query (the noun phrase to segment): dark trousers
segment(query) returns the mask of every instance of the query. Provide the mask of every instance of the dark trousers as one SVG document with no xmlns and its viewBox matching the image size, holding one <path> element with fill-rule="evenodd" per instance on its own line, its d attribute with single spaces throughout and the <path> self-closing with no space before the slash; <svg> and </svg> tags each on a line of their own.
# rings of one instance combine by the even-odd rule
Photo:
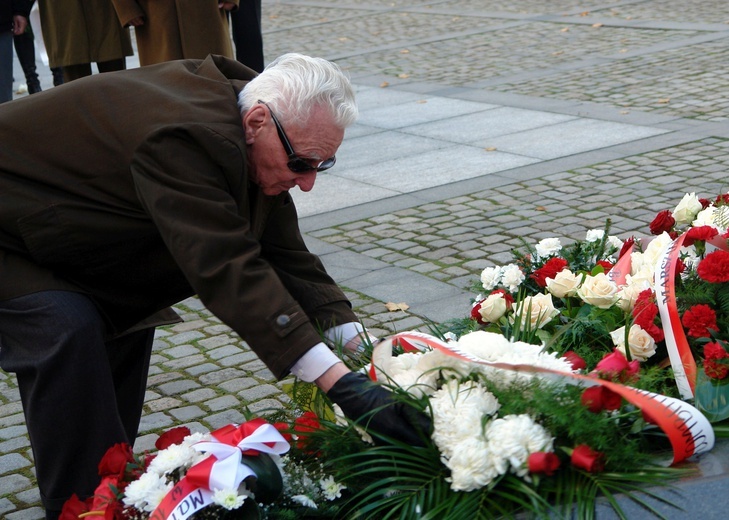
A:
<svg viewBox="0 0 729 520">
<path fill-rule="evenodd" d="M 91 63 L 83 63 L 63 67 L 64 82 L 69 82 L 92 74 Z M 97 62 L 97 67 L 100 73 L 117 71 L 126 69 L 126 59 L 124 58 L 117 59 L 103 62 Z"/>
<path fill-rule="evenodd" d="M 35 52 L 35 47 L 33 34 L 29 28 L 22 34 L 13 36 L 16 55 L 24 73 L 30 95 L 41 91 L 41 86 L 37 72 Z"/>
<path fill-rule="evenodd" d="M 264 68 L 263 45 L 261 29 L 261 0 L 255 0 L 241 2 L 238 9 L 230 13 L 230 20 L 234 45 L 236 50 L 236 60 L 254 70 L 258 72 L 262 72 Z"/>
<path fill-rule="evenodd" d="M 146 329 L 113 339 L 106 338 L 104 323 L 95 305 L 83 294 L 64 291 L 45 291 L 0 302 L 0 368 L 16 374 L 35 462 L 37 481 L 48 519 L 55 519 L 67 499 L 75 492 L 82 499 L 92 495 L 99 482 L 98 464 L 107 449 L 116 443 L 125 442 L 133 446 L 141 417 L 154 333 L 154 329 Z"/>
</svg>

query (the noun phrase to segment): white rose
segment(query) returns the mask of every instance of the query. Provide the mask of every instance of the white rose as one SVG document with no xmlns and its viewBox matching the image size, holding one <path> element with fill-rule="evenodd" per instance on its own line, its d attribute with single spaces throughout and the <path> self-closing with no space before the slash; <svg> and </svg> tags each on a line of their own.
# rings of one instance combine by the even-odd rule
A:
<svg viewBox="0 0 729 520">
<path fill-rule="evenodd" d="M 482 272 L 480 277 L 484 290 L 490 291 L 494 289 L 500 282 L 502 275 L 500 267 L 486 267 Z"/>
<path fill-rule="evenodd" d="M 539 258 L 546 258 L 557 254 L 562 248 L 559 238 L 547 238 L 540 241 L 535 247 L 537 254 Z"/>
<path fill-rule="evenodd" d="M 604 230 L 600 229 L 591 229 L 593 230 L 588 230 L 586 234 L 586 241 L 589 242 L 596 242 L 602 240 L 602 239 L 604 235 Z"/>
<path fill-rule="evenodd" d="M 626 312 L 628 312 L 632 310 L 639 295 L 643 291 L 652 287 L 652 286 L 647 280 L 640 278 L 633 279 L 631 276 L 630 283 L 623 287 L 618 292 L 618 299 L 617 304 L 620 309 Z"/>
<path fill-rule="evenodd" d="M 505 313 L 507 309 L 507 303 L 502 293 L 495 293 L 488 296 L 480 305 L 479 312 L 484 321 L 491 323 L 498 321 Z"/>
<path fill-rule="evenodd" d="M 568 269 L 564 269 L 556 274 L 555 278 L 546 278 L 547 290 L 553 295 L 559 298 L 563 298 L 567 296 L 573 296 L 576 292 L 581 282 L 582 276 L 580 275 L 576 275 Z"/>
<path fill-rule="evenodd" d="M 501 282 L 510 292 L 514 292 L 518 290 L 520 284 L 524 281 L 525 277 L 524 273 L 521 270 L 516 264 L 510 264 L 502 268 L 502 278 Z"/>
<path fill-rule="evenodd" d="M 703 208 L 701 203 L 695 193 L 691 193 L 685 195 L 673 211 L 672 215 L 675 220 L 677 225 L 688 225 L 695 219 L 697 215 Z"/>
<path fill-rule="evenodd" d="M 537 328 L 541 329 L 560 313 L 554 307 L 551 294 L 536 294 L 538 295 L 526 297 L 520 304 L 516 314 L 524 321 L 526 317 L 531 325 L 531 330 Z M 527 312 L 530 315 L 526 316 Z"/>
<path fill-rule="evenodd" d="M 673 241 L 673 240 L 667 232 L 663 232 L 662 234 L 652 239 L 648 244 L 643 254 L 642 265 L 647 266 L 654 271 L 661 257 L 665 250 Z"/>
<path fill-rule="evenodd" d="M 618 289 L 617 285 L 613 282 L 603 273 L 599 273 L 594 276 L 587 276 L 577 291 L 577 293 L 583 301 L 589 304 L 602 309 L 608 309 L 617 301 L 618 297 L 617 295 Z"/>
<path fill-rule="evenodd" d="M 628 338 L 630 353 L 632 358 L 641 362 L 654 355 L 656 351 L 656 347 L 654 338 L 638 325 L 635 324 L 630 327 Z M 612 341 L 619 351 L 626 355 L 625 348 L 625 327 L 622 327 L 610 333 Z"/>
</svg>

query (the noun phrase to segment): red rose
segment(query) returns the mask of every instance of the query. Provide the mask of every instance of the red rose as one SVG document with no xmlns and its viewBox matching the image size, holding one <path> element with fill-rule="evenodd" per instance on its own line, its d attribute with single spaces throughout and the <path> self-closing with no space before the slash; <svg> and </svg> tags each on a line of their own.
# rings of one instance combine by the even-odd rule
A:
<svg viewBox="0 0 729 520">
<path fill-rule="evenodd" d="M 591 473 L 596 473 L 604 470 L 605 462 L 605 458 L 604 454 L 596 451 L 584 444 L 582 444 L 575 447 L 571 456 L 571 463 L 576 467 Z"/>
<path fill-rule="evenodd" d="M 189 436 L 191 432 L 189 428 L 182 426 L 168 430 L 162 434 L 160 436 L 155 443 L 155 447 L 159 450 L 163 450 L 173 445 L 181 444 L 185 437 Z"/>
<path fill-rule="evenodd" d="M 622 397 L 613 391 L 601 385 L 597 385 L 588 388 L 583 391 L 581 398 L 581 402 L 593 413 L 598 413 L 604 410 L 618 410 L 622 404 Z"/>
<path fill-rule="evenodd" d="M 720 249 L 706 255 L 704 259 L 700 262 L 697 268 L 697 273 L 700 278 L 711 283 L 720 283 L 729 281 L 729 253 Z"/>
<path fill-rule="evenodd" d="M 90 501 L 86 502 L 80 500 L 76 494 L 73 494 L 64 504 L 58 520 L 78 520 L 80 515 L 89 511 Z"/>
<path fill-rule="evenodd" d="M 718 331 L 716 312 L 707 305 L 703 304 L 699 304 L 693 306 L 685 312 L 681 320 L 682 325 L 688 330 L 687 333 L 689 336 L 698 338 L 703 337 L 711 337 L 710 329 Z"/>
<path fill-rule="evenodd" d="M 707 208 L 711 205 L 711 201 L 709 199 L 703 198 L 698 198 L 699 202 L 702 206 L 702 209 L 706 209 Z"/>
<path fill-rule="evenodd" d="M 505 301 L 506 301 L 506 305 L 507 309 L 510 309 L 514 303 L 514 299 L 512 295 L 503 289 L 496 289 L 490 293 L 490 295 L 497 294 L 501 294 Z"/>
<path fill-rule="evenodd" d="M 103 477 L 110 476 L 114 476 L 123 477 L 128 463 L 134 462 L 132 447 L 125 443 L 118 443 L 109 448 L 101 460 L 98 467 L 99 475 Z"/>
<path fill-rule="evenodd" d="M 489 324 L 483 318 L 480 312 L 481 306 L 485 299 L 482 299 L 474 304 L 471 310 L 471 319 L 475 320 L 478 324 L 483 325 Z"/>
<path fill-rule="evenodd" d="M 548 260 L 542 267 L 534 271 L 529 277 L 536 282 L 539 287 L 547 287 L 546 278 L 555 278 L 556 274 L 567 268 L 568 262 L 562 258 L 554 257 Z"/>
<path fill-rule="evenodd" d="M 527 460 L 529 473 L 535 473 L 544 474 L 551 477 L 560 465 L 560 459 L 554 452 L 535 452 L 530 454 Z"/>
<path fill-rule="evenodd" d="M 612 380 L 616 379 L 622 382 L 632 379 L 639 371 L 639 364 L 636 360 L 628 362 L 626 357 L 619 350 L 615 349 L 612 353 L 606 354 L 596 366 L 594 371 L 602 378 Z"/>
<path fill-rule="evenodd" d="M 632 248 L 635 242 L 635 237 L 631 237 L 626 240 L 625 240 L 621 249 L 618 256 L 619 259 L 623 257 L 628 251 L 632 250 Z"/>
<path fill-rule="evenodd" d="M 584 369 L 587 367 L 586 363 L 583 358 L 573 351 L 566 351 L 562 357 L 566 359 L 572 366 L 572 370 L 579 370 Z"/>
<path fill-rule="evenodd" d="M 693 245 L 697 241 L 706 241 L 711 239 L 715 237 L 719 234 L 717 229 L 711 226 L 697 226 L 689 229 L 686 234 L 683 245 L 687 247 Z"/>
<path fill-rule="evenodd" d="M 300 449 L 305 450 L 310 442 L 311 441 L 310 434 L 320 429 L 321 427 L 318 417 L 314 412 L 308 411 L 296 419 L 293 428 L 294 431 L 297 436 L 297 447 Z"/>
<path fill-rule="evenodd" d="M 649 225 L 650 232 L 654 235 L 660 235 L 664 232 L 670 232 L 674 226 L 676 222 L 670 210 L 664 210 L 659 212 L 653 220 Z"/>
<path fill-rule="evenodd" d="M 725 379 L 729 373 L 729 365 L 717 361 L 729 358 L 729 354 L 721 344 L 714 342 L 708 343 L 704 346 L 704 372 L 710 377 L 716 379 Z"/>
</svg>

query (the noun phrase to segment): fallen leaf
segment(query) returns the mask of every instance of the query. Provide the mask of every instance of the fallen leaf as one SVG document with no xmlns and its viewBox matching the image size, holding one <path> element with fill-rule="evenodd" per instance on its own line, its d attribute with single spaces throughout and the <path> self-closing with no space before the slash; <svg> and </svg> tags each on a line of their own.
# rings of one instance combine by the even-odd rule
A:
<svg viewBox="0 0 729 520">
<path fill-rule="evenodd" d="M 600 23 L 596 23 L 592 25 L 592 27 L 597 28 L 601 27 L 605 24 Z"/>
<path fill-rule="evenodd" d="M 388 87 L 389 86 L 389 82 L 386 81 L 382 82 L 379 86 L 382 88 Z"/>
<path fill-rule="evenodd" d="M 410 308 L 409 307 L 406 303 L 395 303 L 389 302 L 385 304 L 385 306 L 388 311 L 392 312 L 401 311 L 406 311 Z"/>
<path fill-rule="evenodd" d="M 625 49 L 620 49 L 619 53 L 620 52 L 621 53 L 625 53 L 629 50 Z"/>
<path fill-rule="evenodd" d="M 347 37 L 341 37 L 337 39 L 339 40 L 337 41 L 344 42 L 349 40 L 349 38 Z"/>
<path fill-rule="evenodd" d="M 585 12 L 581 12 L 579 16 L 584 17 L 589 16 L 589 11 L 583 11 Z"/>
<path fill-rule="evenodd" d="M 670 99 L 671 98 L 659 98 L 657 102 L 661 104 L 665 104 L 669 103 Z"/>
<path fill-rule="evenodd" d="M 557 56 L 562 54 L 565 52 L 563 51 L 557 51 L 552 53 L 553 56 Z"/>
<path fill-rule="evenodd" d="M 560 29 L 560 32 L 568 32 L 569 30 L 569 28 L 567 27 Z"/>
<path fill-rule="evenodd" d="M 408 54 L 410 51 L 408 49 L 404 49 L 399 52 L 402 54 Z"/>
<path fill-rule="evenodd" d="M 488 152 L 495 151 L 498 149 L 495 147 L 488 147 L 484 149 L 486 150 L 484 151 L 490 151 Z"/>
<path fill-rule="evenodd" d="M 630 113 L 628 110 L 624 110 L 619 112 L 622 115 L 626 115 Z"/>
<path fill-rule="evenodd" d="M 428 103 L 427 102 L 427 100 L 419 100 L 415 103 L 422 104 Z"/>
<path fill-rule="evenodd" d="M 403 79 L 409 78 L 409 74 L 403 73 L 398 75 L 398 78 Z"/>
<path fill-rule="evenodd" d="M 543 206 L 537 206 L 535 209 L 538 211 L 546 211 L 546 208 Z"/>
</svg>

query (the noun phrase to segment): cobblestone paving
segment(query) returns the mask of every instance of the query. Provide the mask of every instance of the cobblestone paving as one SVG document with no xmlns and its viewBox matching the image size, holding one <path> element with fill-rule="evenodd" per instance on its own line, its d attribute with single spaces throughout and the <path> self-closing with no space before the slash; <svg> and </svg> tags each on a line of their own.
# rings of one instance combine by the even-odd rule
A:
<svg viewBox="0 0 729 520">
<path fill-rule="evenodd" d="M 309 233 L 323 241 L 469 289 L 484 267 L 511 262 L 513 248 L 520 248 L 524 241 L 532 245 L 543 238 L 558 237 L 565 243 L 584 238 L 586 230 L 604 227 L 608 218 L 611 222 L 610 233 L 623 239 L 634 236 L 649 236 L 648 224 L 659 210 L 674 208 L 684 193 L 695 192 L 701 196 L 712 197 L 729 189 L 729 140 L 710 138 L 703 140 L 516 183 L 486 191 L 406 209 Z"/>
<path fill-rule="evenodd" d="M 602 105 L 694 119 L 696 124 L 728 121 L 727 32 L 717 24 L 729 23 L 729 4 L 724 0 L 689 2 L 682 0 L 588 1 L 574 0 L 456 0 L 450 1 L 374 0 L 364 3 L 347 0 L 263 0 L 264 43 L 267 61 L 282 53 L 294 50 L 337 60 L 357 81 L 382 76 L 403 87 L 418 84 L 520 94 L 533 100 L 547 99 L 587 101 Z M 693 191 L 705 197 L 728 189 L 729 140 L 701 135 L 678 145 L 657 145 L 655 150 L 542 175 L 495 188 L 451 197 L 310 232 L 311 236 L 338 247 L 463 288 L 470 287 L 484 266 L 511 261 L 511 248 L 549 236 L 581 238 L 586 230 L 601 226 L 611 217 L 613 235 L 647 235 L 647 223 L 656 211 L 673 207 L 683 192 Z M 256 414 L 283 406 L 287 399 L 280 384 L 238 337 L 193 298 L 176 306 L 185 322 L 158 330 L 138 448 L 150 448 L 161 429 L 182 424 L 204 431 L 241 420 L 246 409 Z M 33 463 L 15 378 L 0 371 L 0 519 L 33 520 L 43 518 L 33 474 Z M 389 312 L 383 302 L 345 288 L 364 324 L 377 336 L 409 329 L 427 330 L 426 318 L 405 311 Z M 636 21 L 654 22 L 640 27 Z"/>
<path fill-rule="evenodd" d="M 663 51 L 662 53 L 644 55 L 596 66 L 587 71 L 582 69 L 546 76 L 535 80 L 512 83 L 505 83 L 492 87 L 496 90 L 533 96 L 552 97 L 560 99 L 586 101 L 619 107 L 715 122 L 729 120 L 729 102 L 725 87 L 729 79 L 729 70 L 715 65 L 729 61 L 729 50 L 726 39 Z"/>
</svg>

